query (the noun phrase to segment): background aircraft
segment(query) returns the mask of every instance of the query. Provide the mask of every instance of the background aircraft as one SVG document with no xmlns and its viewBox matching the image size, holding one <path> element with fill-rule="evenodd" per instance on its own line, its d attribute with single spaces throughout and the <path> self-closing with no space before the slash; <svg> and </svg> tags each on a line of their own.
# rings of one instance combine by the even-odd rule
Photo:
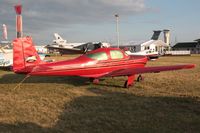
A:
<svg viewBox="0 0 200 133">
<path fill-rule="evenodd" d="M 159 58 L 159 55 L 157 51 L 146 50 L 142 51 L 133 53 L 129 51 L 124 51 L 129 55 L 137 55 L 135 56 L 139 55 L 138 56 L 144 55 L 142 56 L 148 56 L 146 57 L 150 60 L 153 60 Z"/>
<path fill-rule="evenodd" d="M 129 56 L 123 51 L 117 48 L 100 48 L 87 53 L 78 57 L 74 59 L 63 61 L 54 62 L 50 63 L 42 62 L 35 49 L 32 42 L 32 38 L 27 37 L 25 38 L 18 38 L 13 41 L 14 49 L 14 59 L 13 57 L 14 62 L 13 69 L 15 73 L 22 73 L 31 75 L 46 76 L 75 76 L 86 77 L 92 79 L 93 83 L 98 83 L 100 78 L 105 77 L 128 76 L 128 80 L 125 82 L 124 87 L 128 87 L 134 84 L 135 75 L 144 73 L 148 73 L 164 71 L 193 68 L 195 65 L 191 64 L 185 65 L 165 66 L 149 67 L 145 67 L 147 61 L 147 57 L 143 56 Z M 138 80 L 142 79 L 139 75 Z"/>
<path fill-rule="evenodd" d="M 8 67 L 12 66 L 13 62 L 13 55 L 12 51 L 8 52 L 10 51 L 6 51 L 6 52 L 2 49 L 4 48 L 0 48 L 0 67 Z"/>
<path fill-rule="evenodd" d="M 145 55 L 151 59 L 158 58 L 161 53 L 165 51 L 163 50 L 169 48 L 169 45 L 161 40 L 158 40 L 161 32 L 163 31 L 157 30 L 156 32 L 155 30 L 151 38 L 151 39 L 145 42 L 136 42 L 132 41 L 127 43 L 123 45 L 124 48 L 127 52 L 127 54 L 132 55 Z"/>
<path fill-rule="evenodd" d="M 81 45 L 85 43 L 68 43 L 66 39 L 65 41 L 58 33 L 54 33 L 55 40 L 53 40 L 53 45 L 57 45 L 64 48 L 73 48 Z"/>
<path fill-rule="evenodd" d="M 61 55 L 66 54 L 78 54 L 87 53 L 85 52 L 89 51 L 103 47 L 110 47 L 110 44 L 106 43 L 96 42 L 80 43 L 68 43 L 66 39 L 65 41 L 58 33 L 54 33 L 55 39 L 54 41 L 53 39 L 53 44 L 49 45 L 46 46 L 47 49 L 49 49 L 49 51 L 56 51 L 60 52 Z"/>
</svg>

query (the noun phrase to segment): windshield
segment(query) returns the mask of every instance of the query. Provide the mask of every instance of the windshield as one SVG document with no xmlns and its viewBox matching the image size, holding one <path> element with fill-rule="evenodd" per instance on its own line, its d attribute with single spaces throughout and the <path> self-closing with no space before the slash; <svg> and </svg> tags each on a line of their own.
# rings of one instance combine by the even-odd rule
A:
<svg viewBox="0 0 200 133">
<path fill-rule="evenodd" d="M 104 52 L 98 52 L 100 53 L 87 54 L 86 56 L 93 59 L 98 60 L 107 60 L 108 58 L 107 54 Z"/>
<path fill-rule="evenodd" d="M 123 53 L 121 51 L 117 50 L 112 50 L 110 51 L 111 59 L 122 59 L 123 57 Z"/>
</svg>

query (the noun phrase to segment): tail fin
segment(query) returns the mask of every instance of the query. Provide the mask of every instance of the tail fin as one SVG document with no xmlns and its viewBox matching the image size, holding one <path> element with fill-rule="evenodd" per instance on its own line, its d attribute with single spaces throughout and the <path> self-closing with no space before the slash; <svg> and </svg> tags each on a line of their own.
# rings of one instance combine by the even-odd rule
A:
<svg viewBox="0 0 200 133">
<path fill-rule="evenodd" d="M 154 40 L 158 40 L 159 37 L 161 32 L 163 31 L 157 30 L 157 31 L 153 31 L 154 33 L 151 39 Z"/>
<path fill-rule="evenodd" d="M 26 37 L 22 38 L 18 38 L 13 41 L 13 69 L 15 73 L 29 73 L 32 69 L 34 66 L 38 65 L 41 61 L 41 60 L 33 44 L 32 39 L 31 37 Z"/>
<path fill-rule="evenodd" d="M 53 40 L 53 42 L 59 45 L 61 45 L 67 42 L 67 40 L 64 40 L 58 33 L 54 33 L 55 40 Z"/>
<path fill-rule="evenodd" d="M 54 33 L 55 39 L 58 40 L 63 40 L 63 39 L 58 33 Z"/>
</svg>

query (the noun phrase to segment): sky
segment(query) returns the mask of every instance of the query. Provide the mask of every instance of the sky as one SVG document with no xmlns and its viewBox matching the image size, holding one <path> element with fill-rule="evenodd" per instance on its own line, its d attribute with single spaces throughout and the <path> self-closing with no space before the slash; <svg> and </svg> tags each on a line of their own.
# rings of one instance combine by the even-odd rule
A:
<svg viewBox="0 0 200 133">
<path fill-rule="evenodd" d="M 199 15 L 200 11 L 199 4 L 200 6 L 200 0 L 42 0 L 38 1 L 32 0 L 0 0 L 0 25 L 6 24 L 8 31 L 8 39 L 13 40 L 16 34 L 15 25 L 16 13 L 15 15 L 14 5 L 21 3 L 23 7 L 22 11 L 23 21 L 23 34 L 25 35 L 32 36 L 35 43 L 38 44 L 51 44 L 54 38 L 53 34 L 58 33 L 69 42 L 79 42 L 102 41 L 116 43 L 117 39 L 116 34 L 116 20 L 114 16 L 115 14 L 119 14 L 119 23 L 120 43 L 124 43 L 130 41 L 138 41 L 150 39 L 154 30 L 158 30 L 169 29 L 171 34 L 171 42 L 172 44 L 177 42 L 190 41 L 200 38 L 200 19 Z M 2 36 L 2 32 L 0 32 L 0 36 Z M 163 35 L 161 34 L 161 40 Z"/>
</svg>

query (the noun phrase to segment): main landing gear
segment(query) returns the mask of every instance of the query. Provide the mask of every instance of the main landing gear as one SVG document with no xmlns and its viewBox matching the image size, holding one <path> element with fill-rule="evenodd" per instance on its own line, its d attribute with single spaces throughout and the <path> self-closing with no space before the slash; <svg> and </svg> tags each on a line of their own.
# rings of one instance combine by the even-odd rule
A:
<svg viewBox="0 0 200 133">
<path fill-rule="evenodd" d="M 135 79 L 135 75 L 130 75 L 129 77 L 128 75 L 128 80 L 126 80 L 124 84 L 124 88 L 128 88 L 134 85 Z M 99 84 L 99 79 L 97 78 L 90 78 L 90 82 L 92 82 L 94 84 Z M 144 77 L 141 75 L 138 76 L 136 81 L 139 82 L 144 80 Z"/>
<path fill-rule="evenodd" d="M 124 84 L 124 88 L 128 88 L 132 86 L 133 86 L 135 78 L 135 75 L 130 75 L 132 76 L 128 76 L 128 80 L 127 81 L 126 80 Z M 143 81 L 144 79 L 145 78 L 141 75 L 140 74 L 137 78 L 137 82 Z"/>
<path fill-rule="evenodd" d="M 135 75 L 130 75 L 132 76 L 128 76 L 128 80 L 126 82 L 125 80 L 124 87 L 124 88 L 128 88 L 134 84 Z"/>
</svg>

